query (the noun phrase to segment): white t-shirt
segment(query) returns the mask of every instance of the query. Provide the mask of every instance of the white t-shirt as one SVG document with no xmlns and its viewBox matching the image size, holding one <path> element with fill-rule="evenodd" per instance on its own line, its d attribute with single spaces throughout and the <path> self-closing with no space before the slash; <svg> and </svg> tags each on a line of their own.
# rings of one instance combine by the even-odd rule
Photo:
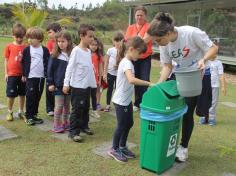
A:
<svg viewBox="0 0 236 176">
<path fill-rule="evenodd" d="M 109 48 L 107 52 L 107 55 L 109 59 L 108 68 L 108 73 L 114 76 L 118 75 L 117 74 L 117 70 L 114 66 L 116 65 L 116 63 L 117 49 L 114 47 L 110 48 Z"/>
<path fill-rule="evenodd" d="M 97 86 L 93 69 L 91 52 L 88 48 L 87 51 L 86 51 L 77 46 L 72 50 L 70 57 L 66 71 L 65 76 L 64 82 L 64 86 L 69 86 L 69 85 L 75 88 L 80 88 L 85 89 L 89 87 L 96 88 Z"/>
<path fill-rule="evenodd" d="M 131 103 L 134 90 L 134 85 L 129 83 L 125 74 L 125 73 L 127 70 L 131 70 L 134 75 L 135 71 L 134 73 L 134 67 L 132 63 L 129 59 L 125 58 L 123 58 L 119 64 L 117 75 L 116 85 L 116 89 L 114 94 L 113 97 L 112 101 L 117 104 L 124 106 L 128 106 Z"/>
<path fill-rule="evenodd" d="M 221 76 L 224 72 L 222 62 L 216 59 L 213 61 L 208 61 L 209 63 L 211 74 L 211 87 L 220 87 L 220 74 Z"/>
<path fill-rule="evenodd" d="M 43 50 L 42 46 L 40 46 L 36 48 L 32 46 L 30 46 L 30 50 L 31 60 L 30 70 L 28 78 L 42 78 L 44 77 L 44 73 L 43 56 Z"/>
<path fill-rule="evenodd" d="M 162 63 L 172 63 L 173 59 L 177 64 L 175 68 L 190 67 L 196 67 L 198 60 L 202 59 L 203 58 L 205 53 L 209 50 L 210 47 L 212 47 L 213 43 L 209 38 L 207 34 L 199 29 L 191 26 L 183 26 L 179 27 L 175 27 L 178 33 L 178 37 L 177 37 L 176 41 L 168 43 L 168 45 L 164 46 L 160 46 L 160 59 Z"/>
</svg>

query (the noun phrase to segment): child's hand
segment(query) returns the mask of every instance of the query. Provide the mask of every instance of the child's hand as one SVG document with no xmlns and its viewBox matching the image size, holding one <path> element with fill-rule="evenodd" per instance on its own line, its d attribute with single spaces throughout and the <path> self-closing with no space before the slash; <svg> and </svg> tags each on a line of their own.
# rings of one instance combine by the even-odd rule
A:
<svg viewBox="0 0 236 176">
<path fill-rule="evenodd" d="M 26 82 L 26 77 L 24 76 L 22 76 L 21 80 L 22 82 Z"/>
<path fill-rule="evenodd" d="M 221 89 L 221 90 L 224 96 L 226 96 L 226 90 L 223 86 Z"/>
<path fill-rule="evenodd" d="M 107 84 L 107 74 L 105 74 L 103 75 L 103 79 Z"/>
<path fill-rule="evenodd" d="M 50 85 L 48 88 L 50 92 L 56 91 L 55 90 L 55 86 L 54 85 Z"/>
<path fill-rule="evenodd" d="M 154 86 L 155 84 L 154 83 L 150 83 L 149 86 L 150 87 Z"/>
<path fill-rule="evenodd" d="M 63 88 L 63 92 L 64 94 L 68 94 L 70 89 L 69 86 L 64 86 Z"/>
</svg>

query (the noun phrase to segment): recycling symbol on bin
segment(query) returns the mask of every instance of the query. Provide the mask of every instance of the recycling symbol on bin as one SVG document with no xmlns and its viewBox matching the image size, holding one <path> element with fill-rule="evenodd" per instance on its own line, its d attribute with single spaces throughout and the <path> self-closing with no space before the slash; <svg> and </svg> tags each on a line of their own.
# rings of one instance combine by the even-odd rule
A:
<svg viewBox="0 0 236 176">
<path fill-rule="evenodd" d="M 170 141 L 170 145 L 173 146 L 177 143 L 176 142 L 177 138 L 176 140 L 177 136 L 176 135 L 172 136 L 172 137 Z"/>
</svg>

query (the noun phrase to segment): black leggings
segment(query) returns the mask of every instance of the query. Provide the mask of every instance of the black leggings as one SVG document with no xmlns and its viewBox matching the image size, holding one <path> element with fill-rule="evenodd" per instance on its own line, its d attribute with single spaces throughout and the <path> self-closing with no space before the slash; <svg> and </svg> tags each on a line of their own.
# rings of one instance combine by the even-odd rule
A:
<svg viewBox="0 0 236 176">
<path fill-rule="evenodd" d="M 97 108 L 97 95 L 96 97 L 97 93 L 97 88 L 91 88 L 91 95 L 92 105 L 92 109 L 95 111 Z"/>
<path fill-rule="evenodd" d="M 195 108 L 196 108 L 198 96 L 194 96 L 196 97 L 186 97 L 185 99 L 186 105 L 187 103 L 188 109 L 186 113 L 185 113 L 183 117 L 182 130 L 182 137 L 181 142 L 180 144 L 185 148 L 189 147 L 188 146 L 189 141 L 191 137 L 192 132 L 194 127 L 194 121 L 193 116 Z"/>
<path fill-rule="evenodd" d="M 132 102 L 127 106 L 123 106 L 116 104 L 114 104 L 115 106 L 117 121 L 117 125 L 116 129 L 114 133 L 113 140 L 113 149 L 116 149 L 120 147 L 126 147 L 127 138 L 129 133 L 129 131 L 133 125 L 133 109 Z"/>
<path fill-rule="evenodd" d="M 106 101 L 107 105 L 110 105 L 112 96 L 113 88 L 114 90 L 116 80 L 116 76 L 112 75 L 108 73 L 107 75 L 107 79 L 108 85 L 107 94 Z"/>
</svg>

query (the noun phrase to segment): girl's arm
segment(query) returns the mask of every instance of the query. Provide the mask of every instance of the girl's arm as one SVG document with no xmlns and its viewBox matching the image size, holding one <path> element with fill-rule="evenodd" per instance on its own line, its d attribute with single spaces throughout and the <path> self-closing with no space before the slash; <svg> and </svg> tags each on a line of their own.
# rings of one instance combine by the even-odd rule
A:
<svg viewBox="0 0 236 176">
<path fill-rule="evenodd" d="M 5 59 L 4 65 L 5 71 L 5 80 L 6 82 L 8 78 L 7 69 L 7 62 L 8 62 L 6 58 Z"/>
<path fill-rule="evenodd" d="M 127 79 L 130 84 L 132 84 L 142 86 L 151 86 L 154 85 L 150 82 L 146 81 L 136 78 L 135 77 L 131 70 L 126 70 L 125 73 Z"/>
<path fill-rule="evenodd" d="M 158 83 L 166 81 L 170 74 L 171 74 L 173 66 L 172 67 L 172 63 L 164 63 L 162 68 L 160 77 L 158 82 L 160 82 Z"/>
<path fill-rule="evenodd" d="M 203 58 L 198 61 L 198 68 L 200 69 L 204 69 L 206 61 L 211 60 L 209 59 L 215 58 L 218 52 L 218 48 L 214 43 L 205 54 Z"/>
<path fill-rule="evenodd" d="M 226 84 L 224 74 L 220 75 L 221 89 L 222 92 L 225 97 L 226 95 Z"/>
</svg>

